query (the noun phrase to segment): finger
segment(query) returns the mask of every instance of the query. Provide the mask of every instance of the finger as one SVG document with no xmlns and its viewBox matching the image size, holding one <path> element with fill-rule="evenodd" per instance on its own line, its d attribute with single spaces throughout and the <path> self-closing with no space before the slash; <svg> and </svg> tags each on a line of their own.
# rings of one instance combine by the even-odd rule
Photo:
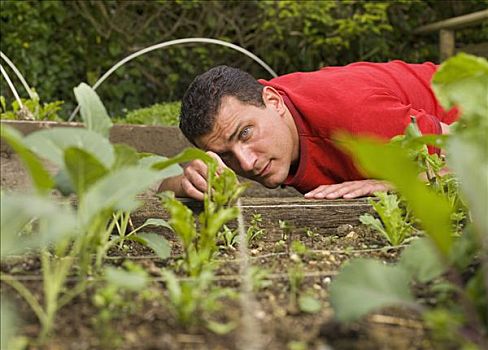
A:
<svg viewBox="0 0 488 350">
<path fill-rule="evenodd" d="M 345 194 L 344 195 L 343 197 L 347 199 L 354 198 L 362 197 L 365 196 L 372 195 L 377 192 L 385 192 L 389 191 L 392 187 L 387 183 L 382 181 L 372 181 L 367 184 L 367 185 L 360 188 L 355 189 Z"/>
<path fill-rule="evenodd" d="M 334 191 L 330 191 L 326 194 L 326 198 L 328 199 L 332 199 L 343 198 L 346 194 L 359 190 L 363 186 L 360 182 L 354 181 L 350 182 L 346 182 L 339 185 Z"/>
<path fill-rule="evenodd" d="M 217 160 L 218 165 L 217 170 L 217 174 L 220 175 L 225 167 L 226 169 L 227 167 L 227 166 L 220 157 L 219 155 L 211 151 L 209 151 L 205 152 L 213 158 Z"/>
<path fill-rule="evenodd" d="M 193 198 L 197 200 L 203 201 L 204 197 L 204 192 L 201 191 L 196 188 L 187 178 L 183 178 L 181 184 L 182 188 L 187 197 Z"/>
<path fill-rule="evenodd" d="M 307 198 L 315 198 L 316 195 L 323 195 L 323 194 L 335 191 L 338 187 L 337 183 L 333 185 L 323 185 L 319 186 L 313 190 L 309 192 L 304 195 Z"/>
<path fill-rule="evenodd" d="M 184 175 L 185 179 L 189 181 L 192 185 L 194 187 L 198 190 L 204 193 L 207 189 L 207 185 L 206 172 L 203 172 L 197 168 L 189 166 L 184 169 Z"/>
</svg>

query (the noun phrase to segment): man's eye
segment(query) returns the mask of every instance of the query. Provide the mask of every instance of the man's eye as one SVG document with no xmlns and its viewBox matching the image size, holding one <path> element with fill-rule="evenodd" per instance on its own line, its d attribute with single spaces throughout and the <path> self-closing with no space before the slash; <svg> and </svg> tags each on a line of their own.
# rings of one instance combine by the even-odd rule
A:
<svg viewBox="0 0 488 350">
<path fill-rule="evenodd" d="M 246 127 L 244 128 L 243 128 L 239 135 L 239 137 L 241 140 L 245 140 L 249 138 L 251 135 L 251 127 Z"/>
</svg>

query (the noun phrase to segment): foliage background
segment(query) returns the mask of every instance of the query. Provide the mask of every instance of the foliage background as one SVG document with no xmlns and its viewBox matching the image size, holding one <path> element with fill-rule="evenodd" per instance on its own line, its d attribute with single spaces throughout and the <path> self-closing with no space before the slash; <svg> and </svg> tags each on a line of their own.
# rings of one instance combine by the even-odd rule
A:
<svg viewBox="0 0 488 350">
<path fill-rule="evenodd" d="M 2 1 L 0 15 L 1 27 L 0 48 L 19 68 L 44 101 L 65 100 L 63 113 L 66 117 L 74 106 L 73 87 L 83 81 L 92 84 L 117 61 L 142 48 L 164 41 L 187 37 L 208 37 L 229 41 L 249 50 L 260 57 L 279 74 L 313 70 L 326 65 L 341 65 L 360 60 L 379 61 L 401 59 L 411 62 L 431 61 L 438 62 L 437 35 L 413 36 L 412 30 L 423 24 L 484 9 L 488 7 L 488 0 L 409 1 L 405 0 L 376 2 L 368 1 L 203 1 L 189 0 L 129 1 L 125 0 L 97 1 L 93 0 L 53 1 Z M 120 115 L 131 109 L 147 106 L 158 102 L 179 100 L 194 76 L 215 65 L 226 64 L 240 67 L 257 77 L 270 78 L 269 74 L 249 58 L 233 50 L 215 45 L 189 44 L 155 51 L 130 62 L 114 74 L 97 90 L 112 115 Z M 458 41 L 464 43 L 488 41 L 488 24 L 456 32 Z M 0 79 L 2 95 L 9 96 L 4 79 Z"/>
</svg>

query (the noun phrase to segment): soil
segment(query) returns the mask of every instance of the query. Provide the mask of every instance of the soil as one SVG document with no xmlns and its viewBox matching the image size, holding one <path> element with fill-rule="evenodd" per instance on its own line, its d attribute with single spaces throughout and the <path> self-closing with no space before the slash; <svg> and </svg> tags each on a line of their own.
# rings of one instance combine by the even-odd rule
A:
<svg viewBox="0 0 488 350">
<path fill-rule="evenodd" d="M 333 320 L 333 311 L 328 300 L 328 285 L 342 264 L 349 259 L 359 257 L 372 257 L 386 261 L 396 261 L 401 248 L 388 247 L 383 238 L 365 228 L 342 225 L 332 234 L 319 231 L 306 235 L 304 230 L 293 230 L 285 244 L 274 234 L 267 233 L 250 244 L 249 251 L 251 264 L 268 271 L 267 279 L 272 282 L 253 293 L 257 302 L 250 315 L 261 333 L 256 336 L 265 349 L 431 349 L 432 345 L 422 324 L 417 315 L 408 310 L 394 309 L 381 311 L 352 324 L 340 324 Z M 46 345 L 29 347 L 33 349 L 180 349 L 235 349 L 242 343 L 244 335 L 243 311 L 238 299 L 223 299 L 220 311 L 212 313 L 212 319 L 235 323 L 235 329 L 223 335 L 212 333 L 201 321 L 186 327 L 179 324 L 167 300 L 167 292 L 161 278 L 162 269 L 174 264 L 181 252 L 180 245 L 169 232 L 164 232 L 173 247 L 171 258 L 164 260 L 157 258 L 151 250 L 134 242 L 127 243 L 123 250 L 111 249 L 105 264 L 119 265 L 126 260 L 131 260 L 149 272 L 153 281 L 144 298 L 133 292 L 121 292 L 127 303 L 112 310 L 112 320 L 100 323 L 100 310 L 92 303 L 96 288 L 102 286 L 100 281 L 94 281 L 86 291 L 60 310 L 57 316 L 55 330 Z M 232 248 L 223 248 L 217 255 L 218 267 L 216 277 L 217 285 L 239 291 L 240 285 L 238 252 Z M 23 256 L 2 263 L 1 271 L 26 279 L 33 278 L 38 280 L 25 282 L 29 288 L 41 294 L 40 269 L 39 259 L 34 256 Z M 300 269 L 304 275 L 300 291 L 318 298 L 322 305 L 321 311 L 313 314 L 301 312 L 290 300 L 290 286 L 288 272 L 293 267 Z M 21 334 L 34 339 L 40 330 L 39 323 L 25 302 L 7 286 L 2 283 L 2 291 L 14 299 L 23 320 Z M 306 252 L 298 254 L 289 250 L 291 240 L 300 240 L 307 248 Z"/>
</svg>

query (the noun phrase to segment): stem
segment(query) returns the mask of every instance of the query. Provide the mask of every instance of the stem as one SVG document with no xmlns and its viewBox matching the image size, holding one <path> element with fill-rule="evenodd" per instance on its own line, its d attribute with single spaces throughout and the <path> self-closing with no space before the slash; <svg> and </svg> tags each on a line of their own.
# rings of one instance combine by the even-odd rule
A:
<svg viewBox="0 0 488 350">
<path fill-rule="evenodd" d="M 0 274 L 0 280 L 6 283 L 16 290 L 21 297 L 25 300 L 36 315 L 42 325 L 44 325 L 47 317 L 41 305 L 32 293 L 21 283 L 13 278 L 12 276 L 4 274 Z"/>
</svg>

